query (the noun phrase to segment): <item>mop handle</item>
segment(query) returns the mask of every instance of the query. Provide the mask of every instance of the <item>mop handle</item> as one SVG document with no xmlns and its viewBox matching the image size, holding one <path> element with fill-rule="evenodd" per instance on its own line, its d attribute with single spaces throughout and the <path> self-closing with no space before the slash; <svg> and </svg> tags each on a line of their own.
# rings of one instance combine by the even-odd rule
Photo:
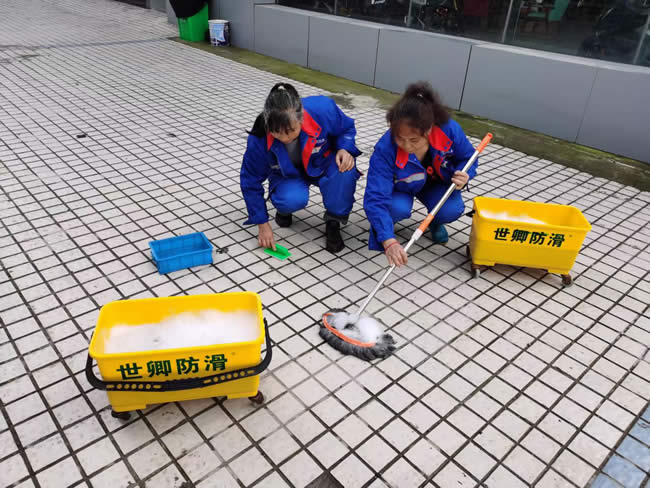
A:
<svg viewBox="0 0 650 488">
<path fill-rule="evenodd" d="M 418 240 L 427 229 L 437 213 L 453 192 L 456 185 L 452 183 L 440 200 L 416 230 L 406 246 L 404 248 L 405 252 Z M 372 291 L 364 301 L 359 308 L 356 315 L 359 317 L 362 313 L 391 273 L 395 269 L 396 265 L 392 264 L 377 283 Z M 480 154 L 489 143 L 493 136 L 490 132 L 483 139 L 471 157 L 461 171 L 466 173 L 474 163 Z"/>
<path fill-rule="evenodd" d="M 408 251 L 412 244 L 420 238 L 427 229 L 441 208 L 456 188 L 455 184 L 453 182 L 446 191 L 445 193 L 416 230 L 404 249 Z M 489 143 L 493 136 L 490 132 L 483 139 L 471 157 L 464 166 L 461 171 L 466 173 L 474 163 L 480 154 Z"/>
</svg>

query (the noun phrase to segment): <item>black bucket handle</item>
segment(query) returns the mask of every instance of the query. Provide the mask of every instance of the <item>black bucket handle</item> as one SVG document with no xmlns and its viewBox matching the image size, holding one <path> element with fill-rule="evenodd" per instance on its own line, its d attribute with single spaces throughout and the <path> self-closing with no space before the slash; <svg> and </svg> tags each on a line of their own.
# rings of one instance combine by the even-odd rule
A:
<svg viewBox="0 0 650 488">
<path fill-rule="evenodd" d="M 168 392 L 207 387 L 257 375 L 266 370 L 272 360 L 272 346 L 267 322 L 264 318 L 264 328 L 266 340 L 266 349 L 264 358 L 258 365 L 254 366 L 203 377 L 161 381 L 104 381 L 95 375 L 92 368 L 93 363 L 92 358 L 88 353 L 85 371 L 88 382 L 95 388 L 100 390 L 115 391 Z"/>
</svg>

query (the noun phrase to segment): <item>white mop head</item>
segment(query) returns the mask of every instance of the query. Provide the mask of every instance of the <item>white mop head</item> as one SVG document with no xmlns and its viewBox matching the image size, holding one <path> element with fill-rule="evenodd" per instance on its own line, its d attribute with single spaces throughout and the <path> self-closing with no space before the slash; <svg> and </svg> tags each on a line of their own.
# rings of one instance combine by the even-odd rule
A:
<svg viewBox="0 0 650 488">
<path fill-rule="evenodd" d="M 395 341 L 389 334 L 385 334 L 383 326 L 375 319 L 367 316 L 359 317 L 340 310 L 333 310 L 323 316 L 319 333 L 330 345 L 344 354 L 351 354 L 365 360 L 388 357 L 395 349 Z"/>
</svg>

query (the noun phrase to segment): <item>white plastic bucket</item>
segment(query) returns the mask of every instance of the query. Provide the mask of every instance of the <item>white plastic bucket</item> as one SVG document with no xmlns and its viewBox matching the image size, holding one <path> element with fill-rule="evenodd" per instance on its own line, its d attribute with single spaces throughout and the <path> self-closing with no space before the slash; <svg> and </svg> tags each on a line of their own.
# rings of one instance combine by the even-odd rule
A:
<svg viewBox="0 0 650 488">
<path fill-rule="evenodd" d="M 229 21 L 225 20 L 220 20 L 217 19 L 213 20 L 209 20 L 209 28 L 211 44 L 214 46 L 230 46 L 230 25 Z"/>
</svg>

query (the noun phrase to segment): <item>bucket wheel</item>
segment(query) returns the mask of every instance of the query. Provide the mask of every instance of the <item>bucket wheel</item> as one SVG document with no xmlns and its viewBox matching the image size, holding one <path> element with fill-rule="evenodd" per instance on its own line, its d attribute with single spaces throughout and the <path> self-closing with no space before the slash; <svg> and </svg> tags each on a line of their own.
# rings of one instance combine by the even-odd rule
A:
<svg viewBox="0 0 650 488">
<path fill-rule="evenodd" d="M 259 390 L 255 396 L 249 397 L 249 400 L 253 403 L 257 405 L 260 405 L 264 403 L 265 399 L 264 394 L 260 391 Z"/>
<path fill-rule="evenodd" d="M 470 258 L 471 266 L 471 274 L 472 279 L 475 279 L 479 277 L 481 272 L 481 267 L 480 265 L 476 265 L 472 262 L 471 261 L 471 256 L 470 247 L 468 244 L 465 248 L 465 253 L 466 257 Z"/>
<path fill-rule="evenodd" d="M 566 275 L 562 275 L 562 282 L 565 287 L 571 286 L 573 282 L 573 280 L 570 274 L 564 274 Z"/>
<path fill-rule="evenodd" d="M 124 421 L 128 421 L 131 417 L 131 413 L 127 411 L 123 412 L 118 412 L 114 410 L 111 410 L 111 416 L 114 418 Z"/>
</svg>

